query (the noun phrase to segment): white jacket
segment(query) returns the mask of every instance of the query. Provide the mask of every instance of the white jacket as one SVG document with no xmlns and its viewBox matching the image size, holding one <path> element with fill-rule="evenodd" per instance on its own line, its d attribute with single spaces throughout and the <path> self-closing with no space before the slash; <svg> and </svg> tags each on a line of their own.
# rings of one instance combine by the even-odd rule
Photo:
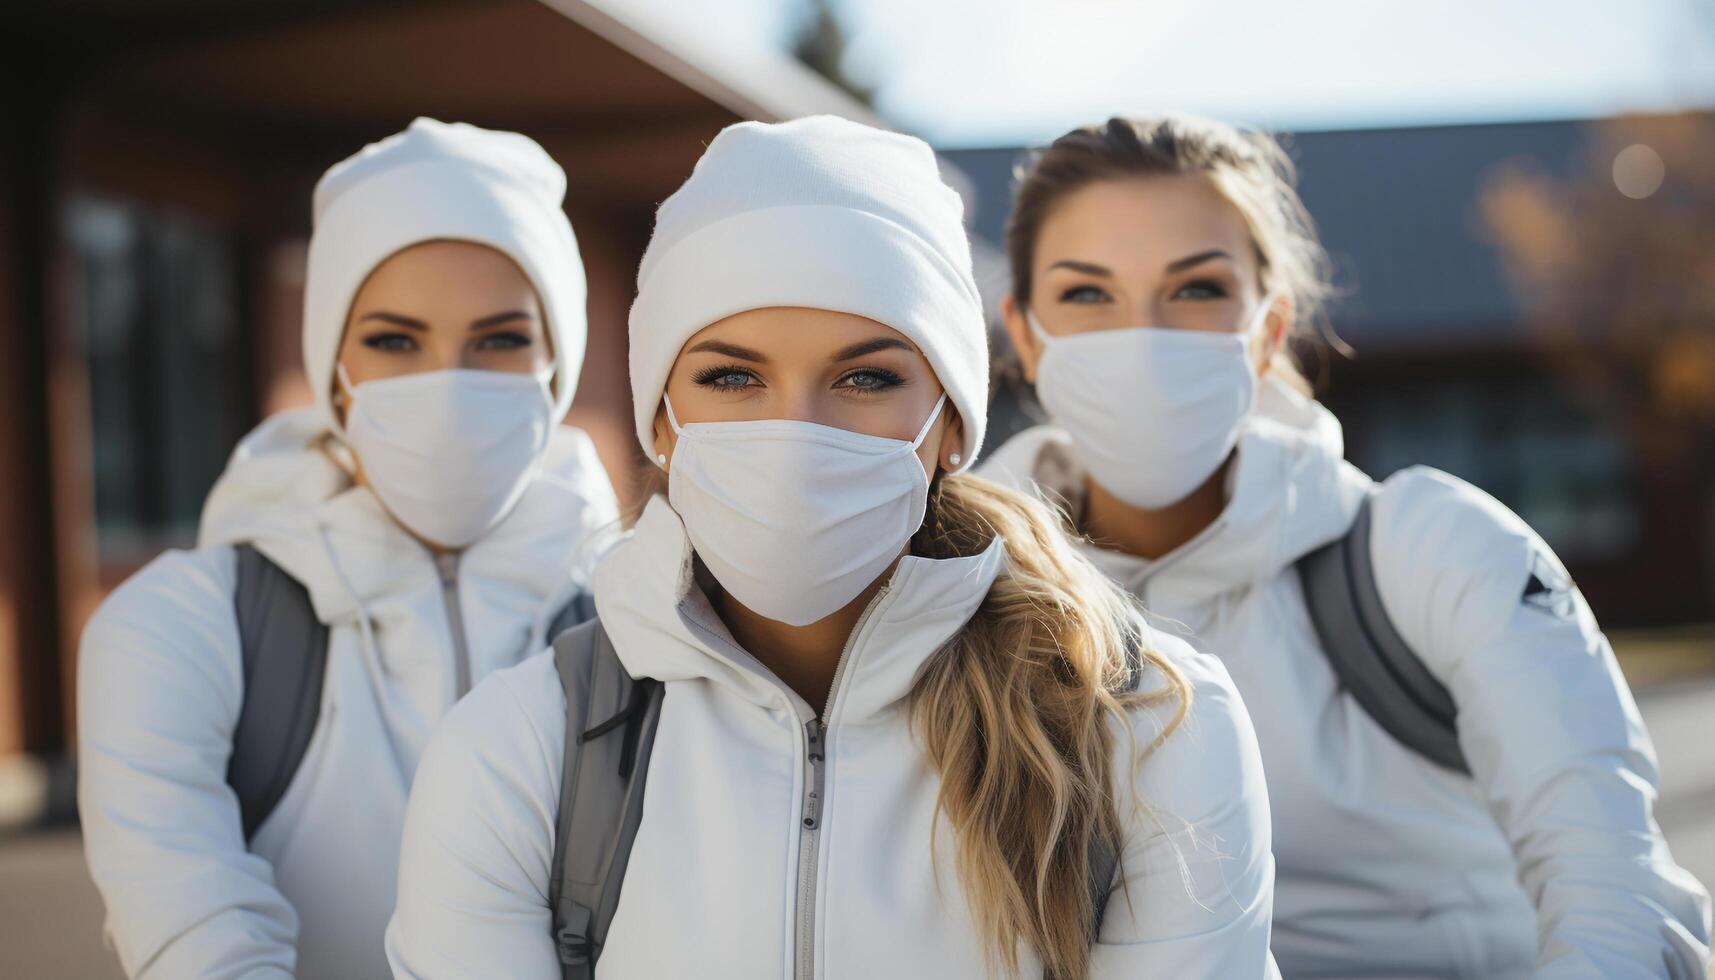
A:
<svg viewBox="0 0 1715 980">
<path fill-rule="evenodd" d="M 82 639 L 79 693 L 80 804 L 89 866 L 108 908 L 107 932 L 128 975 L 151 978 L 374 978 L 388 975 L 381 939 L 393 903 L 399 842 L 408 788 L 429 732 L 462 692 L 455 690 L 461 655 L 474 679 L 515 663 L 540 646 L 545 621 L 588 571 L 581 547 L 592 532 L 617 521 L 617 504 L 589 439 L 576 429 L 558 428 L 538 474 L 508 518 L 465 551 L 440 563 L 394 522 L 370 493 L 312 445 L 324 431 L 317 413 L 305 409 L 272 417 L 243 441 L 207 503 L 199 549 L 165 553 L 113 592 L 89 624 Z M 225 769 L 242 697 L 242 664 L 234 612 L 235 543 L 248 541 L 307 587 L 317 615 L 331 630 L 319 721 L 295 779 L 247 848 Z M 450 619 L 455 599 L 465 635 L 453 637 Z M 359 626 L 368 615 L 374 646 Z"/>
<path fill-rule="evenodd" d="M 1500 503 L 1444 473 L 1412 468 L 1386 480 L 1374 505 L 1372 548 L 1378 588 L 1390 620 L 1458 703 L 1460 741 L 1475 778 L 1442 770 L 1393 741 L 1336 683 L 1306 611 L 1295 561 L 1346 532 L 1370 480 L 1345 462 L 1339 424 L 1325 409 L 1277 384 L 1267 384 L 1259 412 L 1241 437 L 1223 514 L 1205 533 L 1156 562 L 1091 547 L 1086 552 L 1158 613 L 1184 623 L 1197 644 L 1221 658 L 1247 702 L 1259 735 L 1271 797 L 1279 874 L 1274 951 L 1287 977 L 1702 977 L 1710 935 L 1709 895 L 1673 861 L 1651 814 L 1658 780 L 1657 761 L 1635 705 L 1596 621 L 1545 544 Z M 1021 434 L 989 457 L 985 476 L 1079 499 L 1084 480 L 1068 435 L 1046 426 Z M 1554 609 L 1522 601 L 1532 570 L 1567 584 Z"/>
<path fill-rule="evenodd" d="M 906 557 L 854 630 L 827 706 L 821 827 L 808 832 L 802 822 L 811 775 L 805 746 L 815 711 L 734 643 L 696 582 L 691 550 L 678 516 L 658 497 L 647 508 L 633 535 L 604 559 L 595 575 L 598 610 L 628 671 L 667 684 L 640 827 L 598 973 L 602 978 L 947 978 L 984 976 L 984 952 L 957 885 L 954 843 L 944 821 L 933 835 L 937 776 L 907 729 L 907 694 L 920 665 L 973 614 L 1005 559 L 998 542 L 979 556 L 941 561 Z M 407 817 L 398 906 L 386 938 L 396 978 L 558 978 L 546 896 L 554 845 L 566 707 L 550 653 L 491 677 L 449 716 L 425 756 Z M 1244 709 L 1219 664 L 1164 636 L 1161 647 L 1185 671 L 1196 691 L 1185 726 L 1144 762 L 1134 784 L 1162 823 L 1133 822 L 1123 856 L 1133 906 L 1115 893 L 1092 961 L 1095 978 L 1252 978 L 1275 975 L 1267 953 L 1273 873 L 1260 763 Z M 1165 708 L 1134 714 L 1139 742 L 1154 738 Z M 1027 951 L 1020 976 L 1041 976 L 1041 964 Z"/>
</svg>

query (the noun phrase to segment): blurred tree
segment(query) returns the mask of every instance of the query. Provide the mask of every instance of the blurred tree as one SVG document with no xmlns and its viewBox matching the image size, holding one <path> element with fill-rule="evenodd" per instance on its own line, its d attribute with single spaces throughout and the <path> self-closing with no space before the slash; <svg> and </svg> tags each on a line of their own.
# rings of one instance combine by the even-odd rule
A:
<svg viewBox="0 0 1715 980">
<path fill-rule="evenodd" d="M 1689 114 L 1620 118 L 1590 125 L 1586 158 L 1570 178 L 1555 178 L 1531 163 L 1510 162 L 1495 168 L 1479 201 L 1485 230 L 1501 251 L 1506 271 L 1544 348 L 1580 390 L 1602 399 L 1627 419 L 1643 462 L 1653 468 L 1707 467 L 1715 438 L 1715 115 Z"/>
<path fill-rule="evenodd" d="M 799 60 L 866 105 L 873 105 L 874 90 L 853 80 L 844 68 L 844 56 L 848 46 L 848 39 L 840 20 L 834 9 L 834 0 L 806 0 L 805 25 L 794 44 L 794 53 Z"/>
</svg>

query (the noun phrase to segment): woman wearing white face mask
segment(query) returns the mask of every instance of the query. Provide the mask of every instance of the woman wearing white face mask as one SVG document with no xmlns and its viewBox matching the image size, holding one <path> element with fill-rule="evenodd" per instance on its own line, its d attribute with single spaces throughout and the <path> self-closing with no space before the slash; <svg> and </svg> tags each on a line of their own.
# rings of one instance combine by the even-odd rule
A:
<svg viewBox="0 0 1715 980">
<path fill-rule="evenodd" d="M 1042 505 L 961 473 L 981 445 L 987 395 L 985 331 L 957 201 L 921 142 L 824 116 L 779 125 L 737 124 L 716 137 L 687 183 L 661 207 L 630 320 L 637 435 L 667 483 L 594 575 L 599 620 L 556 640 L 557 655 L 599 623 L 621 668 L 636 679 L 626 710 L 608 719 L 584 708 L 602 673 L 563 684 L 552 653 L 495 675 L 451 714 L 427 753 L 410 804 L 389 953 L 397 977 L 590 977 L 681 977 L 1259 977 L 1273 974 L 1267 943 L 1272 872 L 1255 746 L 1241 706 L 1213 661 L 1146 629 L 1127 598 L 1073 552 Z M 633 829 L 629 845 L 582 829 L 588 768 L 618 760 L 622 776 L 635 761 L 639 807 L 587 825 Z M 564 902 L 592 886 L 607 909 Z"/>
<path fill-rule="evenodd" d="M 398 845 L 409 784 L 432 726 L 475 681 L 537 649 L 569 597 L 587 578 L 587 538 L 618 519 L 614 496 L 588 437 L 559 423 L 571 399 L 584 348 L 584 288 L 576 244 L 562 209 L 565 176 L 541 148 L 523 136 L 422 120 L 331 169 L 318 185 L 306 283 L 303 354 L 319 405 L 273 416 L 242 442 L 206 504 L 198 549 L 162 555 L 105 601 L 83 635 L 79 690 L 81 809 L 89 865 L 108 907 L 108 936 L 131 977 L 386 977 L 382 937 L 393 901 Z"/>
<path fill-rule="evenodd" d="M 1489 496 L 1438 471 L 1411 468 L 1378 485 L 1344 461 L 1339 423 L 1315 401 L 1282 347 L 1293 321 L 1308 322 L 1325 290 L 1318 247 L 1277 145 L 1214 123 L 1172 118 L 1114 121 L 1068 133 L 1023 168 L 1007 239 L 1015 282 L 1002 310 L 1024 371 L 1055 424 L 1024 432 L 990 457 L 984 474 L 1020 487 L 1033 485 L 1064 508 L 1091 558 L 1157 612 L 1180 622 L 1229 668 L 1256 721 L 1270 788 L 1280 872 L 1274 950 L 1286 977 L 1700 977 L 1708 958 L 1708 894 L 1672 861 L 1651 814 L 1657 777 L 1652 748 L 1604 638 L 1558 561 L 1536 535 Z"/>
</svg>

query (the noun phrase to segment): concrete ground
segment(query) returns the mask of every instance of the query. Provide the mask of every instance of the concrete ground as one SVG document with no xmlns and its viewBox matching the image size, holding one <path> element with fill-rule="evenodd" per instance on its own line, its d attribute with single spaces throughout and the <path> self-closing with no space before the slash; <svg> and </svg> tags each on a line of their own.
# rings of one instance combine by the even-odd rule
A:
<svg viewBox="0 0 1715 980">
<path fill-rule="evenodd" d="M 9 980 L 105 980 L 122 978 L 117 963 L 101 942 L 101 903 L 85 873 L 80 841 L 75 828 L 37 832 L 0 840 L 0 977 Z M 1662 761 L 1663 793 L 1657 815 L 1678 861 L 1704 882 L 1715 886 L 1715 678 L 1703 677 L 1645 691 L 1638 697 Z"/>
</svg>

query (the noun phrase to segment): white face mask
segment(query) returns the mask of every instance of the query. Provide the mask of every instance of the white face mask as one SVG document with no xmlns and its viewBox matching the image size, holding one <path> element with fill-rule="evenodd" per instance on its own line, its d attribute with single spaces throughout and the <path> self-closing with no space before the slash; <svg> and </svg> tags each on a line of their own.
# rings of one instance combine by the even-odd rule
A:
<svg viewBox="0 0 1715 980">
<path fill-rule="evenodd" d="M 553 430 L 554 401 L 549 385 L 553 370 L 534 375 L 480 370 L 443 370 L 364 382 L 353 387 L 341 364 L 338 377 L 348 396 L 344 438 L 361 463 L 368 484 L 395 518 L 427 541 L 450 548 L 466 547 L 504 518 L 523 493 Z"/>
<path fill-rule="evenodd" d="M 1134 507 L 1157 510 L 1182 500 L 1214 474 L 1236 446 L 1241 426 L 1256 402 L 1258 379 L 1251 366 L 1250 339 L 1271 305 L 1266 298 L 1253 322 L 1241 333 L 1225 333 L 1157 328 L 1105 330 L 1065 336 L 1050 336 L 1030 310 L 1027 321 L 1044 346 L 1036 381 L 1037 396 L 1055 421 L 1069 432 L 1091 477 L 1105 490 Z"/>
<path fill-rule="evenodd" d="M 889 439 L 793 419 L 679 424 L 667 400 L 667 417 L 678 437 L 669 474 L 669 501 L 683 521 L 694 549 L 723 588 L 736 600 L 761 616 L 797 627 L 817 622 L 851 602 L 898 557 L 924 519 L 930 478 L 916 452 L 947 401 L 944 393 L 913 441 Z"/>
</svg>

